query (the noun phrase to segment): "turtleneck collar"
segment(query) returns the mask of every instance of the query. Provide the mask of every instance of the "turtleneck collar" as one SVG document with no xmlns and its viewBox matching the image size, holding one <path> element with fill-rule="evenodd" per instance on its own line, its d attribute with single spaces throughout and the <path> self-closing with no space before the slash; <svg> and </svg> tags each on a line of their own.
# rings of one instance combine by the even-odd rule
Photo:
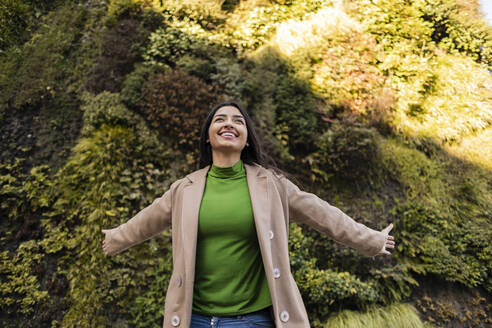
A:
<svg viewBox="0 0 492 328">
<path fill-rule="evenodd" d="M 208 175 L 216 178 L 227 179 L 232 179 L 244 177 L 246 175 L 244 165 L 242 160 L 240 158 L 240 160 L 233 165 L 234 166 L 226 167 L 220 167 L 213 164 L 212 164 L 208 173 Z"/>
</svg>

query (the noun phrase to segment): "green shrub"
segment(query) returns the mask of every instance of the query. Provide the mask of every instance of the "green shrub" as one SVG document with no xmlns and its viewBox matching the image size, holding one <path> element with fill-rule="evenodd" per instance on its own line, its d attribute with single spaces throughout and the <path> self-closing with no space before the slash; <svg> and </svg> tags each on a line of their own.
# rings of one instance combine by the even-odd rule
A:
<svg viewBox="0 0 492 328">
<path fill-rule="evenodd" d="M 212 80 L 211 76 L 216 72 L 216 68 L 213 62 L 208 59 L 197 58 L 189 55 L 184 55 L 177 60 L 176 65 L 176 69 L 182 70 L 203 80 L 209 82 Z"/>
<path fill-rule="evenodd" d="M 158 327 L 162 325 L 165 296 L 172 273 L 172 258 L 171 241 L 170 239 L 171 233 L 168 231 L 164 233 L 168 247 L 160 251 L 157 263 L 155 263 L 153 268 L 149 268 L 150 273 L 148 276 L 148 288 L 140 295 L 135 298 L 134 303 L 129 305 L 132 319 L 129 322 L 136 328 Z"/>
<path fill-rule="evenodd" d="M 453 211 L 449 214 L 439 210 L 430 208 L 418 203 L 408 203 L 395 208 L 395 213 L 398 218 L 396 237 L 400 240 L 398 250 L 404 257 L 414 261 L 418 260 L 422 269 L 429 273 L 437 274 L 449 281 L 457 281 L 469 287 L 483 286 L 488 291 L 492 289 L 490 274 L 492 270 L 492 249 L 489 242 L 492 237 L 491 229 L 482 228 L 488 225 L 486 218 L 476 218 L 472 221 L 468 220 L 464 222 L 459 216 L 460 211 Z"/>
<path fill-rule="evenodd" d="M 279 78 L 273 95 L 273 99 L 276 105 L 276 136 L 288 145 L 291 154 L 295 153 L 301 155 L 311 152 L 314 148 L 314 142 L 315 136 L 319 133 L 317 117 L 314 100 L 310 92 L 309 87 L 306 82 L 301 81 L 290 75 L 284 75 Z"/>
<path fill-rule="evenodd" d="M 186 55 L 198 59 L 204 59 L 214 63 L 213 58 L 231 53 L 223 44 L 221 40 L 214 40 L 211 33 L 202 28 L 200 25 L 188 19 L 181 21 L 173 19 L 164 27 L 160 28 L 150 35 L 149 40 L 149 44 L 143 56 L 145 62 L 154 65 L 174 67 L 180 58 Z"/>
<path fill-rule="evenodd" d="M 164 16 L 171 17 L 181 20 L 189 20 L 199 25 L 206 30 L 215 30 L 219 28 L 224 24 L 226 17 L 222 11 L 221 5 L 220 1 L 213 0 L 201 1 L 186 1 L 186 2 L 175 0 L 165 0 L 161 8 Z"/>
<path fill-rule="evenodd" d="M 32 313 L 35 306 L 45 301 L 48 295 L 47 291 L 40 290 L 40 283 L 33 271 L 35 265 L 39 265 L 42 260 L 44 255 L 37 242 L 32 239 L 19 245 L 14 255 L 9 257 L 9 251 L 4 251 L 0 252 L 0 274 L 3 278 L 0 282 L 0 304 L 5 311 L 10 314 L 15 313 L 26 315 Z"/>
<path fill-rule="evenodd" d="M 314 72 L 311 80 L 312 88 L 316 93 L 324 98 L 327 102 L 336 106 L 342 106 L 351 112 L 360 113 L 365 113 L 373 100 L 375 95 L 384 85 L 384 77 L 375 65 L 376 61 L 376 55 L 374 51 L 376 48 L 373 38 L 365 34 L 353 32 L 349 36 L 331 39 L 313 60 L 317 61 L 312 67 Z"/>
<path fill-rule="evenodd" d="M 320 135 L 316 142 L 318 150 L 312 156 L 315 170 L 338 175 L 344 179 L 353 180 L 361 180 L 366 181 L 373 165 L 379 160 L 379 153 L 377 139 L 377 133 L 374 129 L 366 127 L 359 123 L 351 123 L 348 121 L 335 121 L 327 131 Z"/>
<path fill-rule="evenodd" d="M 470 58 L 460 55 L 447 55 L 443 54 L 426 64 L 408 84 L 403 84 L 399 92 L 399 98 L 393 118 L 392 124 L 405 135 L 414 138 L 431 138 L 441 143 L 449 143 L 460 141 L 464 136 L 487 127 L 492 123 L 492 107 L 488 101 L 490 87 L 492 83 L 492 79 L 486 68 L 473 62 Z"/>
<path fill-rule="evenodd" d="M 40 242 L 46 253 L 58 255 L 58 272 L 66 277 L 70 285 L 68 299 L 70 306 L 63 319 L 62 326 L 79 326 L 84 327 L 103 325 L 122 320 L 128 320 L 128 310 L 134 303 L 135 297 L 145 292 L 151 270 L 159 261 L 153 253 L 169 249 L 168 240 L 155 240 L 133 248 L 120 255 L 110 258 L 104 256 L 101 247 L 103 236 L 100 230 L 104 228 L 111 228 L 126 221 L 166 189 L 172 177 L 167 166 L 156 167 L 152 162 L 156 163 L 165 158 L 169 164 L 169 152 L 162 151 L 152 159 L 140 140 L 127 128 L 103 125 L 89 137 L 81 139 L 75 148 L 73 155 L 62 170 L 57 173 L 53 187 L 56 192 L 50 211 L 45 213 L 42 228 L 46 237 Z M 114 313 L 121 313 L 118 317 Z M 86 311 L 89 306 L 92 310 Z"/>
<path fill-rule="evenodd" d="M 48 195 L 52 186 L 48 178 L 48 167 L 44 166 L 33 168 L 29 175 L 22 173 L 22 166 L 23 161 L 18 159 L 12 164 L 0 164 L 0 215 L 5 218 L 0 234 L 0 240 L 5 250 L 0 253 L 0 304 L 8 315 L 29 315 L 33 313 L 35 308 L 47 301 L 49 297 L 47 291 L 42 289 L 39 276 L 43 272 L 42 265 L 45 254 L 38 241 L 42 235 L 38 228 L 40 212 L 44 211 L 51 203 Z M 17 247 L 11 247 L 14 242 L 19 242 Z M 32 240 L 20 242 L 26 239 Z"/>
<path fill-rule="evenodd" d="M 145 83 L 149 77 L 158 72 L 162 72 L 162 68 L 155 66 L 145 65 L 141 64 L 137 64 L 132 72 L 126 76 L 122 86 L 122 89 L 120 93 L 122 102 L 131 109 L 135 109 L 141 105 L 142 97 L 142 89 Z"/>
<path fill-rule="evenodd" d="M 473 12 L 460 9 L 457 1 L 449 0 L 441 0 L 437 1 L 425 0 L 419 6 L 423 20 L 432 24 L 433 32 L 430 39 L 452 53 L 462 53 L 472 58 L 478 62 L 482 62 L 491 66 L 492 64 L 492 29 L 483 18 L 480 17 L 477 12 Z"/>
<path fill-rule="evenodd" d="M 309 312 L 317 318 L 326 318 L 329 313 L 334 309 L 348 305 L 353 306 L 360 307 L 377 301 L 379 296 L 375 286 L 371 283 L 363 282 L 357 277 L 348 272 L 337 272 L 331 269 L 321 270 L 316 267 L 316 258 L 312 257 L 309 251 L 311 245 L 313 241 L 307 236 L 303 235 L 301 228 L 294 224 L 290 224 L 289 244 L 290 260 L 294 277 L 298 285 Z"/>
<path fill-rule="evenodd" d="M 294 0 L 283 4 L 278 3 L 265 5 L 257 2 L 241 2 L 234 11 L 231 16 L 227 21 L 224 28 L 224 32 L 230 44 L 240 56 L 249 50 L 254 50 L 265 44 L 272 36 L 280 23 L 289 19 L 297 19 L 301 20 L 307 15 L 318 10 L 331 2 L 322 0 L 298 1 Z"/>
<path fill-rule="evenodd" d="M 36 105 L 44 99 L 52 97 L 58 92 L 66 92 L 68 77 L 75 71 L 74 64 L 74 51 L 81 43 L 82 32 L 88 18 L 88 10 L 83 6 L 79 7 L 69 3 L 48 14 L 44 18 L 44 22 L 33 36 L 30 41 L 26 42 L 20 50 L 11 49 L 0 61 L 0 90 L 0 108 L 11 108 L 18 109 L 24 106 Z"/>
<path fill-rule="evenodd" d="M 244 77 L 245 73 L 241 65 L 234 60 L 225 58 L 219 58 L 215 64 L 215 73 L 210 74 L 211 80 L 218 84 L 227 96 L 233 99 L 240 101 L 242 103 L 246 103 L 243 99 L 243 92 L 245 81 Z"/>
<path fill-rule="evenodd" d="M 114 23 L 115 26 L 106 31 L 101 37 L 101 53 L 94 66 L 86 84 L 87 88 L 94 93 L 98 93 L 105 90 L 112 92 L 116 92 L 120 90 L 126 75 L 133 71 L 133 64 L 137 62 L 140 58 L 141 53 L 146 44 L 148 37 L 152 31 L 153 26 L 146 28 L 141 17 L 123 19 Z"/>
<path fill-rule="evenodd" d="M 438 199 L 442 196 L 447 196 L 443 191 L 445 187 L 438 177 L 443 173 L 440 169 L 439 163 L 430 159 L 423 153 L 415 149 L 409 147 L 395 139 L 384 139 L 381 144 L 382 164 L 390 177 L 397 181 L 406 193 L 406 198 L 410 200 L 419 199 Z M 444 201 L 441 197 L 440 201 Z"/>
<path fill-rule="evenodd" d="M 122 104 L 120 95 L 117 93 L 110 93 L 106 91 L 94 96 L 88 93 L 83 95 L 82 100 L 84 103 L 81 107 L 83 112 L 84 126 L 82 132 L 84 136 L 90 135 L 95 129 L 99 129 L 103 124 L 114 125 L 118 125 L 128 127 L 133 127 L 137 125 L 138 120 L 135 114 L 130 111 Z"/>
<path fill-rule="evenodd" d="M 190 157 L 198 158 L 195 153 L 197 152 L 201 125 L 212 106 L 220 101 L 219 93 L 215 86 L 208 85 L 198 78 L 181 71 L 169 69 L 163 73 L 159 73 L 150 77 L 143 87 L 143 100 L 142 113 L 151 126 L 158 129 L 163 135 L 173 139 L 175 143 L 174 146 L 176 151 L 182 154 L 187 153 L 194 153 Z"/>
<path fill-rule="evenodd" d="M 41 17 L 51 9 L 54 8 L 60 4 L 61 0 L 3 0 L 0 6 L 0 55 L 3 55 L 4 52 L 11 47 L 15 47 L 20 46 L 29 39 L 31 33 L 36 30 Z"/>
<path fill-rule="evenodd" d="M 5 0 L 0 7 L 0 55 L 10 46 L 21 42 L 26 35 L 26 31 L 25 30 L 29 24 L 31 9 L 25 2 L 16 0 Z"/>
</svg>

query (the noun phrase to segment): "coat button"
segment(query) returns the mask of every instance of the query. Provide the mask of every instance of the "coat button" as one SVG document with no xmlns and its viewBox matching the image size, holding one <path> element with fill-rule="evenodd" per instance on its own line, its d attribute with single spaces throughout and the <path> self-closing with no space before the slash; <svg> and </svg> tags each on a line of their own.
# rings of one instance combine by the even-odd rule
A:
<svg viewBox="0 0 492 328">
<path fill-rule="evenodd" d="M 273 231 L 271 229 L 268 233 L 269 239 L 273 239 L 274 235 Z"/>
<path fill-rule="evenodd" d="M 177 278 L 178 287 L 181 287 L 182 285 L 182 278 L 180 274 Z"/>
<path fill-rule="evenodd" d="M 180 319 L 178 315 L 173 315 L 173 318 L 172 316 L 171 322 L 172 326 L 176 327 L 177 326 L 180 324 Z"/>
<path fill-rule="evenodd" d="M 274 278 L 279 278 L 280 276 L 280 272 L 279 268 L 274 268 L 273 273 Z"/>
<path fill-rule="evenodd" d="M 280 313 L 280 318 L 282 322 L 287 322 L 289 319 L 289 315 L 288 311 L 285 310 Z"/>
</svg>

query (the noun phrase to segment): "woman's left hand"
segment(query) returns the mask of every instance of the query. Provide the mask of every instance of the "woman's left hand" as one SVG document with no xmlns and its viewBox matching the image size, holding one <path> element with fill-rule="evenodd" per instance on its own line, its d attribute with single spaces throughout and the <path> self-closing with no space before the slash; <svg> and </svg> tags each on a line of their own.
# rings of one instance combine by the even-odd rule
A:
<svg viewBox="0 0 492 328">
<path fill-rule="evenodd" d="M 387 227 L 380 231 L 386 235 L 386 241 L 383 247 L 377 255 L 381 254 L 390 255 L 392 254 L 387 250 L 385 249 L 393 249 L 395 246 L 394 236 L 389 235 L 389 233 L 393 227 L 393 225 L 392 223 L 387 226 Z"/>
</svg>

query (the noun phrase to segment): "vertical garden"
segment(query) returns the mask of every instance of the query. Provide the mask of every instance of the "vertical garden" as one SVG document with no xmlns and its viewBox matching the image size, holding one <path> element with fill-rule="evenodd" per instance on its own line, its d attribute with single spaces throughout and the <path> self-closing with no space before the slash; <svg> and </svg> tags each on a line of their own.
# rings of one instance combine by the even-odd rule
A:
<svg viewBox="0 0 492 328">
<path fill-rule="evenodd" d="M 124 223 L 168 189 L 171 183 L 198 168 L 199 127 L 213 104 L 234 99 L 245 105 L 258 129 L 263 147 L 278 166 L 295 176 L 301 189 L 312 192 L 371 228 L 381 229 L 392 221 L 397 246 L 391 257 L 367 258 L 308 227 L 290 224 L 290 251 L 292 271 L 300 289 L 313 327 L 402 327 L 492 327 L 492 28 L 482 17 L 477 0 L 186 0 L 1 0 L 0 11 L 0 327 L 161 327 L 165 295 L 172 268 L 170 231 L 111 258 L 103 255 L 101 230 Z"/>
</svg>

